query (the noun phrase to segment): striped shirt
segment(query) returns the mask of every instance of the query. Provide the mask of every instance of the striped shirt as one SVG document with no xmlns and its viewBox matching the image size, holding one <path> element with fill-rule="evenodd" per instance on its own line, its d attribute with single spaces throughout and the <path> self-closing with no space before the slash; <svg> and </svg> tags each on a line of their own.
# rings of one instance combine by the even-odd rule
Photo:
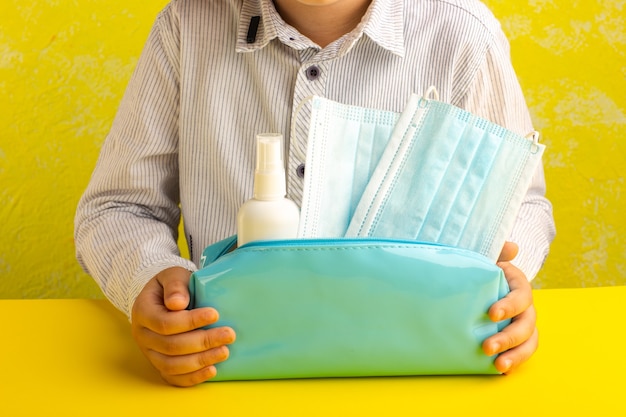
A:
<svg viewBox="0 0 626 417">
<path fill-rule="evenodd" d="M 252 195 L 255 154 L 255 135 L 262 132 L 281 132 L 286 138 L 288 196 L 299 204 L 304 180 L 296 173 L 304 160 L 310 109 L 305 105 L 296 113 L 299 103 L 314 94 L 343 103 L 401 112 L 412 92 L 423 93 L 431 85 L 437 86 L 441 99 L 524 135 L 533 129 L 525 101 L 510 61 L 508 44 L 494 15 L 478 0 L 373 0 L 361 23 L 351 32 L 322 49 L 283 21 L 270 0 L 174 0 L 158 15 L 100 155 L 93 175 L 77 209 L 75 238 L 79 263 L 93 276 L 112 303 L 129 316 L 135 298 L 148 280 L 165 268 L 178 265 L 194 271 L 205 246 L 235 233 L 236 214 L 241 204 Z M 542 266 L 554 234 L 551 204 L 546 199 L 544 177 L 541 168 L 535 175 L 511 237 L 521 248 L 515 262 L 531 280 Z M 177 233 L 181 212 L 191 260 L 181 258 L 177 246 Z M 256 33 L 248 33 L 252 16 L 261 16 Z M 290 137 L 293 122 L 295 135 Z"/>
</svg>

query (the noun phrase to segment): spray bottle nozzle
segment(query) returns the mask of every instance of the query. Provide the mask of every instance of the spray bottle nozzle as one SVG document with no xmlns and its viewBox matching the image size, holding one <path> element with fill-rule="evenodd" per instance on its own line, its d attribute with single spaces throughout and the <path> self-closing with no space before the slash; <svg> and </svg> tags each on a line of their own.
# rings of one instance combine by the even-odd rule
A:
<svg viewBox="0 0 626 417">
<path fill-rule="evenodd" d="M 257 172 L 270 173 L 279 170 L 283 172 L 284 168 L 282 152 L 282 135 L 275 133 L 265 133 L 257 135 L 257 153 L 256 170 Z"/>
<path fill-rule="evenodd" d="M 263 133 L 257 135 L 257 153 L 254 188 L 254 195 L 256 199 L 268 200 L 285 197 L 286 192 L 286 183 L 283 156 L 283 138 L 281 134 L 277 133 Z"/>
</svg>

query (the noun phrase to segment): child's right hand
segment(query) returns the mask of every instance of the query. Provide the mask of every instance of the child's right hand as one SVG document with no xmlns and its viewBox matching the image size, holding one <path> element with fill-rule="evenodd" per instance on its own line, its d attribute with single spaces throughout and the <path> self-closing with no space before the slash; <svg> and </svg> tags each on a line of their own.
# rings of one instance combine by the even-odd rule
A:
<svg viewBox="0 0 626 417">
<path fill-rule="evenodd" d="M 186 309 L 190 298 L 188 287 L 190 272 L 180 267 L 173 267 L 159 273 L 147 283 L 135 301 L 132 311 L 132 335 L 143 353 L 168 383 L 178 386 L 190 386 L 206 381 L 216 375 L 215 364 L 227 360 L 229 353 L 227 345 L 235 341 L 235 331 L 229 327 L 219 327 L 206 330 L 201 328 L 214 323 L 218 320 L 218 312 L 212 308 Z"/>
</svg>

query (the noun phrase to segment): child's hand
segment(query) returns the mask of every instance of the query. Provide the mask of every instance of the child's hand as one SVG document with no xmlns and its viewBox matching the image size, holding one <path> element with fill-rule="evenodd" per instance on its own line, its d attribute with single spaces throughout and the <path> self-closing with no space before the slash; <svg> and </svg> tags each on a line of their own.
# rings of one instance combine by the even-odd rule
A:
<svg viewBox="0 0 626 417">
<path fill-rule="evenodd" d="M 188 285 L 190 272 L 182 268 L 176 267 L 164 270 L 149 281 L 137 298 L 132 308 L 132 330 L 133 336 L 143 353 L 168 383 L 178 386 L 191 386 L 205 381 L 217 375 L 214 365 L 227 359 L 229 354 L 227 345 L 235 341 L 235 331 L 228 327 L 221 327 L 205 330 L 200 328 L 214 323 L 218 320 L 218 312 L 212 308 L 205 308 L 186 310 L 189 303 Z"/>
<path fill-rule="evenodd" d="M 524 273 L 509 262 L 517 255 L 518 246 L 511 242 L 506 242 L 497 263 L 503 270 L 511 291 L 507 296 L 493 304 L 489 310 L 489 317 L 494 321 L 511 318 L 511 323 L 500 332 L 488 338 L 483 344 L 483 350 L 488 356 L 500 353 L 495 362 L 496 368 L 501 372 L 507 373 L 512 370 L 531 357 L 537 349 L 538 343 L 538 333 L 536 327 L 536 313 L 533 303 L 532 288 Z"/>
</svg>

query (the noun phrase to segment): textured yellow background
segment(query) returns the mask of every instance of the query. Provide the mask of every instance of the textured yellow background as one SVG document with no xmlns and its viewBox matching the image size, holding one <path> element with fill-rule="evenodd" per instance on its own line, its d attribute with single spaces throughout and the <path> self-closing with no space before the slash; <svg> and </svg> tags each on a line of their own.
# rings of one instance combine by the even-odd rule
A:
<svg viewBox="0 0 626 417">
<path fill-rule="evenodd" d="M 86 185 L 101 146 L 156 13 L 164 6 L 167 0 L 4 0 L 0 1 L 0 269 L 0 298 L 26 298 L 101 297 L 99 289 L 75 262 L 73 244 L 73 215 L 79 197 Z M 536 288 L 626 285 L 626 191 L 624 181 L 626 165 L 626 1 L 622 0 L 531 0 L 526 3 L 500 0 L 487 0 L 511 41 L 513 58 L 536 125 L 548 147 L 545 157 L 548 195 L 554 204 L 558 235 L 544 269 L 535 281 Z"/>
</svg>

